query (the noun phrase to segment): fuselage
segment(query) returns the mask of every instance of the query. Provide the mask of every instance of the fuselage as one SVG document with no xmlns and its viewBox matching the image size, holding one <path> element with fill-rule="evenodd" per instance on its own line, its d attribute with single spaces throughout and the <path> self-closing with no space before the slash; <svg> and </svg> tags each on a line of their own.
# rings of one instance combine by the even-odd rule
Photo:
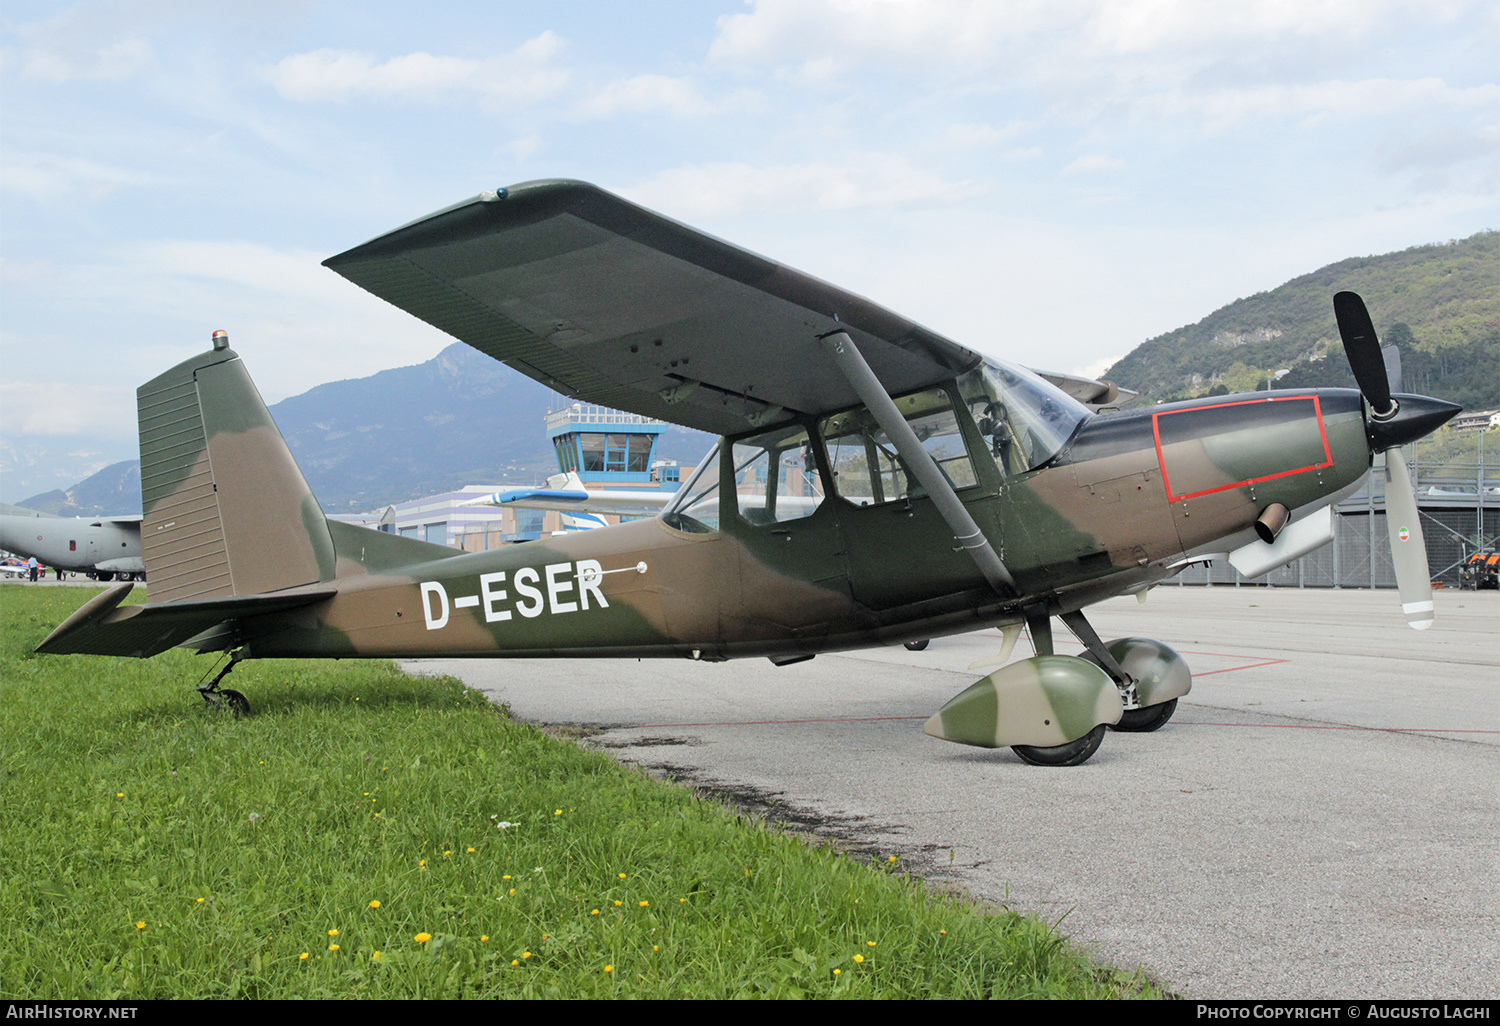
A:
<svg viewBox="0 0 1500 1026">
<path fill-rule="evenodd" d="M 848 418 L 828 417 L 744 438 L 725 438 L 698 478 L 683 487 L 684 501 L 660 517 L 493 550 L 401 565 L 397 552 L 377 557 L 353 551 L 365 529 L 341 527 L 332 533 L 338 557 L 335 597 L 300 610 L 245 622 L 220 646 L 247 641 L 249 656 L 684 656 L 707 659 L 762 655 L 781 661 L 822 652 L 945 634 L 1024 619 L 1027 607 L 1064 611 L 1165 579 L 1190 555 L 1254 543 L 1256 517 L 1277 502 L 1296 515 L 1345 490 L 1369 471 L 1370 455 L 1360 395 L 1343 389 L 1231 395 L 1082 418 L 1057 450 L 1033 467 L 1019 457 L 1023 426 L 997 427 L 998 415 L 955 382 L 930 442 L 956 493 L 1014 577 L 1018 594 L 999 594 L 986 581 L 927 497 L 892 469 L 881 492 L 878 445 L 850 458 Z"/>
</svg>

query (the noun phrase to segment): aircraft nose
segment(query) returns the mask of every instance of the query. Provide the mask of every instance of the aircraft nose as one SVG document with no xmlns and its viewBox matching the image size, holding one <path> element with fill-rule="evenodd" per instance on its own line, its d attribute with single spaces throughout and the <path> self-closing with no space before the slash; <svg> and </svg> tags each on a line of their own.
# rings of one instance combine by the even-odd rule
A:
<svg viewBox="0 0 1500 1026">
<path fill-rule="evenodd" d="M 1388 419 L 1378 420 L 1372 416 L 1367 419 L 1367 431 L 1373 451 L 1380 451 L 1416 440 L 1434 431 L 1462 410 L 1462 406 L 1427 396 L 1402 394 L 1393 396 L 1399 406 L 1396 413 Z"/>
</svg>

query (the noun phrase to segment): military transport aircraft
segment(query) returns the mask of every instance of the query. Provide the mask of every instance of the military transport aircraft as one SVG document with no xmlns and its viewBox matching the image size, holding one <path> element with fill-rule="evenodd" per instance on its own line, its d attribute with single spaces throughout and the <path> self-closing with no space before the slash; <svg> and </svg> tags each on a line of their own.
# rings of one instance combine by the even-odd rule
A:
<svg viewBox="0 0 1500 1026">
<path fill-rule="evenodd" d="M 124 582 L 145 578 L 140 542 L 140 515 L 66 518 L 18 506 L 0 503 L 0 548 L 27 557 L 35 556 L 42 564 L 68 571 L 84 572 L 106 583 L 117 576 Z"/>
<path fill-rule="evenodd" d="M 781 666 L 831 652 L 1002 626 L 1008 650 L 1025 624 L 1035 653 L 989 674 L 944 706 L 925 726 L 933 736 L 985 747 L 1011 746 L 1029 762 L 1076 765 L 1092 756 L 1107 728 L 1153 731 L 1169 718 L 1192 677 L 1177 653 L 1152 639 L 1100 640 L 1082 610 L 1107 597 L 1142 592 L 1195 561 L 1226 556 L 1245 573 L 1261 573 L 1331 540 L 1331 504 L 1357 487 L 1382 451 L 1401 602 L 1413 627 L 1431 623 L 1432 607 L 1420 523 L 1401 445 L 1434 430 L 1459 408 L 1427 397 L 1394 394 L 1364 302 L 1347 292 L 1333 302 L 1359 387 L 1231 395 L 1097 415 L 1066 391 L 1019 367 L 984 357 L 864 299 L 682 225 L 583 182 L 538 181 L 480 194 L 325 261 L 347 279 L 565 395 L 718 434 L 720 441 L 659 516 L 475 554 L 327 520 L 226 336 L 138 390 L 149 604 L 122 608 L 129 584 L 98 595 L 54 631 L 37 651 L 147 657 L 173 646 L 230 653 L 228 665 L 200 690 L 206 700 L 248 710 L 245 698 L 219 684 L 240 658 L 386 656 L 767 658 Z M 1056 616 L 1087 646 L 1084 658 L 1055 654 L 1051 621 Z"/>
</svg>

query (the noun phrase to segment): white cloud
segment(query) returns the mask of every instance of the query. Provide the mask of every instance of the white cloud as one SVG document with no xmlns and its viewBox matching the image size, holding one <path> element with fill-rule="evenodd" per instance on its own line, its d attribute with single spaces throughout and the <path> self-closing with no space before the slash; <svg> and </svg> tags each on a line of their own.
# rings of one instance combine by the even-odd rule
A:
<svg viewBox="0 0 1500 1026">
<path fill-rule="evenodd" d="M 91 50 L 79 51 L 36 48 L 18 61 L 25 76 L 53 83 L 62 83 L 74 80 L 107 81 L 127 78 L 150 67 L 153 62 L 152 48 L 146 41 L 139 39 L 122 39 L 105 44 Z"/>
<path fill-rule="evenodd" d="M 721 163 L 669 169 L 623 192 L 633 200 L 683 219 L 731 217 L 760 210 L 844 210 L 856 208 L 954 204 L 982 193 L 983 188 L 972 181 L 951 182 L 911 164 L 904 157 L 876 154 L 854 155 L 847 164 L 835 165 L 822 162 L 758 167 L 745 163 Z"/>
<path fill-rule="evenodd" d="M 989 0 L 756 0 L 748 12 L 720 18 L 709 63 L 742 68 L 773 66 L 778 76 L 816 90 L 842 79 L 867 91 L 871 81 L 919 74 L 925 82 L 978 91 L 1020 90 L 1037 95 L 1064 117 L 1113 122 L 1124 112 L 1197 119 L 1215 129 L 1247 119 L 1331 112 L 1379 118 L 1391 104 L 1398 108 L 1494 105 L 1489 87 L 1460 88 L 1447 81 L 1492 80 L 1493 70 L 1471 56 L 1463 68 L 1443 68 L 1443 77 L 1379 77 L 1401 67 L 1400 50 L 1407 37 L 1462 21 L 1473 29 L 1488 18 L 1483 0 L 1246 0 L 1228 5 L 1195 0 L 1055 0 L 994 3 Z"/>
<path fill-rule="evenodd" d="M 1384 78 L 1353 81 L 1330 81 L 1297 85 L 1270 84 L 1246 88 L 1193 92 L 1178 90 L 1167 91 L 1143 101 L 1143 108 L 1170 115 L 1192 113 L 1210 127 L 1223 128 L 1250 120 L 1266 118 L 1295 118 L 1310 124 L 1324 118 L 1388 117 L 1394 114 L 1418 111 L 1493 109 L 1500 101 L 1500 85 L 1492 84 L 1469 87 L 1452 87 L 1438 78 L 1402 80 Z"/>
<path fill-rule="evenodd" d="M 664 110 L 678 118 L 700 117 L 714 112 L 715 108 L 700 95 L 695 85 L 688 79 L 655 74 L 644 74 L 613 82 L 581 101 L 575 109 L 578 116 L 587 119 L 610 117 L 622 112 L 640 113 Z"/>
<path fill-rule="evenodd" d="M 547 65 L 565 44 L 553 33 L 547 30 L 505 55 L 484 59 L 437 56 L 422 51 L 393 57 L 382 62 L 367 53 L 325 48 L 286 57 L 261 72 L 282 97 L 303 102 L 344 102 L 354 99 L 400 99 L 436 103 L 456 95 L 477 95 L 489 103 L 512 105 L 530 103 L 556 93 L 567 83 L 568 72 Z"/>
</svg>

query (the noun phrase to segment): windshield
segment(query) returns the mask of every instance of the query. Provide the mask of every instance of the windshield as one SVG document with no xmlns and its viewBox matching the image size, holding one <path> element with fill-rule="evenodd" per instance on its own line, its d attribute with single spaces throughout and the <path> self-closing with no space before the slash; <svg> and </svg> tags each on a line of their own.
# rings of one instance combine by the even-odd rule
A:
<svg viewBox="0 0 1500 1026">
<path fill-rule="evenodd" d="M 1003 475 L 1010 476 L 1036 468 L 1060 451 L 1081 422 L 1092 416 L 1087 408 L 1028 369 L 987 359 L 985 364 L 959 378 L 959 387 L 991 454 Z"/>
</svg>

